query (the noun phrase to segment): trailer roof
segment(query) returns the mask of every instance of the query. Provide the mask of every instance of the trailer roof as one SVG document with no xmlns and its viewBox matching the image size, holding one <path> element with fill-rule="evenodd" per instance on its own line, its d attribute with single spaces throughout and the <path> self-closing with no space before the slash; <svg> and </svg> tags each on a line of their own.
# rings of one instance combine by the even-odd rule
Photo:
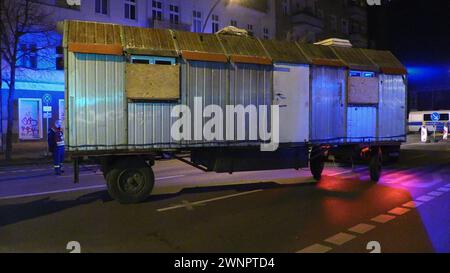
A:
<svg viewBox="0 0 450 273">
<path fill-rule="evenodd" d="M 301 51 L 295 42 L 284 41 L 274 40 L 269 40 L 265 39 L 260 41 L 266 50 L 271 59 L 275 62 L 299 63 L 303 63 L 307 64 L 309 62 L 305 55 Z"/>
<path fill-rule="evenodd" d="M 381 72 L 387 74 L 396 74 L 405 75 L 407 74 L 407 70 L 402 64 L 391 52 L 387 51 L 383 51 L 368 49 L 359 49 L 373 62 L 380 67 Z"/>
<path fill-rule="evenodd" d="M 317 65 L 345 67 L 346 65 L 334 52 L 330 46 L 326 46 L 318 45 L 303 43 L 297 43 L 303 53 L 308 59 L 310 63 Z"/>
<path fill-rule="evenodd" d="M 209 34 L 197 33 L 181 31 L 173 30 L 173 36 L 177 44 L 178 48 L 182 55 L 186 59 L 193 60 L 212 61 L 227 62 L 228 60 L 226 53 L 219 40 L 217 36 L 213 34 Z"/>
<path fill-rule="evenodd" d="M 336 47 L 274 40 L 262 40 L 251 37 L 234 36 L 222 34 L 212 34 L 194 33 L 175 30 L 147 28 L 134 27 L 103 23 L 82 21 L 65 21 L 63 46 L 73 52 L 97 54 L 124 55 L 124 53 L 166 56 L 171 57 L 183 56 L 184 59 L 193 60 L 224 62 L 232 61 L 237 63 L 270 64 L 274 61 L 279 62 L 300 63 L 341 67 L 347 67 L 360 70 L 377 71 L 388 74 L 407 74 L 406 69 L 394 55 L 388 51 L 381 51 L 365 49 Z"/>
<path fill-rule="evenodd" d="M 121 27 L 120 25 L 78 21 L 67 21 L 63 28 L 65 33 L 63 41 L 63 46 L 68 47 L 70 51 L 82 53 L 91 53 L 104 54 L 121 55 L 123 54 L 121 38 Z"/>
<path fill-rule="evenodd" d="M 357 48 L 341 47 L 332 47 L 333 50 L 340 59 L 351 69 L 360 70 L 364 70 L 376 72 L 380 70 L 378 66 L 367 57 L 361 50 Z"/>
<path fill-rule="evenodd" d="M 271 64 L 272 64 L 272 60 L 270 58 L 267 54 L 264 48 L 258 39 L 250 37 L 234 36 L 221 34 L 217 34 L 217 35 L 227 54 L 232 61 L 239 63 Z"/>
<path fill-rule="evenodd" d="M 124 51 L 133 54 L 163 55 L 164 56 L 177 57 L 178 54 L 174 39 L 170 30 L 166 29 L 144 28 L 137 27 L 123 26 L 122 29 L 122 34 Z"/>
</svg>

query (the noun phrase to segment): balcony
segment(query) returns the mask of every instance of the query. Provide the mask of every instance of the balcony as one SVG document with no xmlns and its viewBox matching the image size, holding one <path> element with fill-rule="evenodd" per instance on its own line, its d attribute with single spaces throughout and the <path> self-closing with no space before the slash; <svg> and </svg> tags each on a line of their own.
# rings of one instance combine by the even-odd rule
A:
<svg viewBox="0 0 450 273">
<path fill-rule="evenodd" d="M 184 31 L 190 31 L 191 29 L 191 25 L 189 24 L 180 23 L 176 24 L 171 22 L 167 20 L 155 20 L 151 18 L 150 20 L 149 18 L 149 27 L 152 28 L 172 29 Z"/>
<path fill-rule="evenodd" d="M 324 28 L 324 24 L 323 20 L 316 16 L 314 12 L 310 9 L 306 8 L 300 11 L 299 11 L 292 15 L 291 20 L 292 23 L 296 25 L 305 25 L 321 30 Z"/>
</svg>

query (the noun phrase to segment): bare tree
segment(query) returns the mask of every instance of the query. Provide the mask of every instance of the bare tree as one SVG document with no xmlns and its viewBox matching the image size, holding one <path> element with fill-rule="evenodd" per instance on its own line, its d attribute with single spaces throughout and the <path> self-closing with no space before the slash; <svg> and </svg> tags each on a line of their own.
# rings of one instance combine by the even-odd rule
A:
<svg viewBox="0 0 450 273">
<path fill-rule="evenodd" d="M 55 29 L 55 25 L 51 20 L 51 14 L 40 4 L 32 0 L 0 0 L 0 40 L 2 41 L 0 45 L 0 57 L 3 80 L 8 91 L 7 98 L 7 119 L 5 149 L 5 159 L 11 161 L 12 151 L 14 116 L 14 94 L 16 86 L 16 72 L 19 67 L 18 61 L 31 55 L 36 55 L 40 51 L 55 46 L 51 34 Z M 18 47 L 27 37 L 36 37 L 39 41 L 39 45 L 31 48 Z"/>
</svg>

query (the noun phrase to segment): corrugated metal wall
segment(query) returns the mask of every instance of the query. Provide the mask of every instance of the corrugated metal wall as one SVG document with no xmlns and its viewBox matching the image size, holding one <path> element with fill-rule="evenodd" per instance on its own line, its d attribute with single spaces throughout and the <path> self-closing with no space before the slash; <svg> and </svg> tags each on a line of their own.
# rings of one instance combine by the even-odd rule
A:
<svg viewBox="0 0 450 273">
<path fill-rule="evenodd" d="M 380 77 L 381 84 L 380 91 L 379 118 L 379 133 L 380 141 L 391 141 L 389 140 L 401 141 L 406 139 L 406 87 L 402 75 L 388 75 L 382 74 Z"/>
<path fill-rule="evenodd" d="M 192 117 L 192 125 L 194 125 L 194 99 L 199 96 L 203 101 L 203 108 L 212 104 L 221 106 L 225 116 L 225 106 L 241 104 L 245 106 L 250 104 L 259 105 L 263 104 L 270 105 L 272 101 L 272 75 L 270 67 L 255 65 L 240 65 L 232 68 L 230 64 L 196 61 L 181 62 L 181 104 L 190 106 Z M 170 103 L 148 102 L 144 103 L 128 103 L 129 145 L 135 149 L 176 147 L 190 145 L 217 145 L 217 143 L 210 143 L 206 140 L 196 141 L 194 137 L 194 131 L 191 132 L 191 141 L 183 141 L 179 143 L 173 141 L 170 134 L 171 126 L 178 119 L 169 117 L 172 110 L 179 102 Z M 207 122 L 208 118 L 203 118 L 203 125 Z M 235 121 L 235 131 L 237 126 Z"/>
<path fill-rule="evenodd" d="M 347 142 L 351 143 L 355 143 L 364 142 L 362 143 L 372 142 L 376 140 L 377 132 L 377 106 L 349 106 L 347 109 Z"/>
<path fill-rule="evenodd" d="M 67 144 L 70 151 L 83 150 L 99 150 L 124 148 L 127 143 L 126 130 L 127 126 L 126 117 L 126 106 L 124 88 L 124 74 L 125 66 L 124 57 L 118 56 L 74 53 L 70 52 L 68 54 L 69 69 L 68 86 L 69 93 L 67 94 L 68 102 L 68 135 L 66 137 Z"/>
<path fill-rule="evenodd" d="M 130 102 L 128 105 L 128 136 L 129 148 L 136 149 L 161 148 L 166 147 L 171 147 L 171 145 L 176 144 L 172 139 L 170 134 L 171 126 L 175 119 L 171 117 L 172 108 L 176 105 L 173 103 L 134 103 Z"/>
<path fill-rule="evenodd" d="M 321 143 L 339 143 L 344 141 L 345 135 L 345 122 L 346 84 L 346 77 L 347 73 L 344 68 L 317 66 L 311 66 L 312 80 L 311 109 L 311 141 Z"/>
<path fill-rule="evenodd" d="M 263 105 L 269 105 L 267 118 L 268 122 L 268 130 L 271 130 L 270 123 L 271 116 L 270 115 L 270 105 L 272 105 L 273 99 L 273 67 L 265 65 L 243 64 L 235 64 L 231 67 L 230 74 L 230 105 L 241 105 L 245 106 L 252 105 L 258 106 Z M 246 139 L 248 139 L 249 133 L 249 125 L 246 121 Z M 235 123 L 235 133 L 237 126 Z"/>
</svg>

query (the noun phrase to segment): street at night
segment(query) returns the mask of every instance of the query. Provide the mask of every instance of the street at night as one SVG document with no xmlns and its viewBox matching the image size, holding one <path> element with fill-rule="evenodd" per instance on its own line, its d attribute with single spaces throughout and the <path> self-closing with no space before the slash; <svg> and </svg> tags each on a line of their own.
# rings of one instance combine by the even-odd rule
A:
<svg viewBox="0 0 450 273">
<path fill-rule="evenodd" d="M 154 193 L 145 203 L 124 206 L 112 201 L 106 191 L 104 179 L 96 166 L 89 165 L 82 168 L 80 184 L 74 186 L 71 168 L 61 177 L 55 178 L 50 168 L 40 165 L 17 169 L 0 169 L 0 235 L 2 252 L 67 252 L 66 245 L 71 241 L 79 241 L 83 252 L 181 252 L 186 253 L 207 252 L 270 253 L 321 252 L 368 253 L 373 250 L 367 246 L 371 242 L 379 242 L 382 252 L 450 252 L 450 160 L 448 144 L 409 144 L 404 147 L 399 163 L 385 167 L 382 180 L 377 184 L 370 182 L 366 166 L 355 165 L 353 171 L 350 165 L 329 163 L 321 182 L 314 182 L 308 170 L 246 172 L 233 175 L 206 173 L 174 160 L 158 162 L 155 168 L 157 175 Z"/>
<path fill-rule="evenodd" d="M 421 263 L 430 266 L 450 253 L 450 29 L 448 23 L 450 0 L 7 0 L 0 0 L 0 257 L 30 255 L 38 260 L 2 258 L 18 272 L 23 264 L 33 266 L 33 270 L 48 269 L 86 271 L 95 269 L 73 259 L 89 259 L 106 271 L 109 265 L 116 271 L 133 272 L 135 266 L 148 266 L 152 272 L 299 272 L 312 269 L 384 271 L 394 265 L 402 272 Z M 43 256 L 53 257 L 48 264 Z"/>
</svg>

